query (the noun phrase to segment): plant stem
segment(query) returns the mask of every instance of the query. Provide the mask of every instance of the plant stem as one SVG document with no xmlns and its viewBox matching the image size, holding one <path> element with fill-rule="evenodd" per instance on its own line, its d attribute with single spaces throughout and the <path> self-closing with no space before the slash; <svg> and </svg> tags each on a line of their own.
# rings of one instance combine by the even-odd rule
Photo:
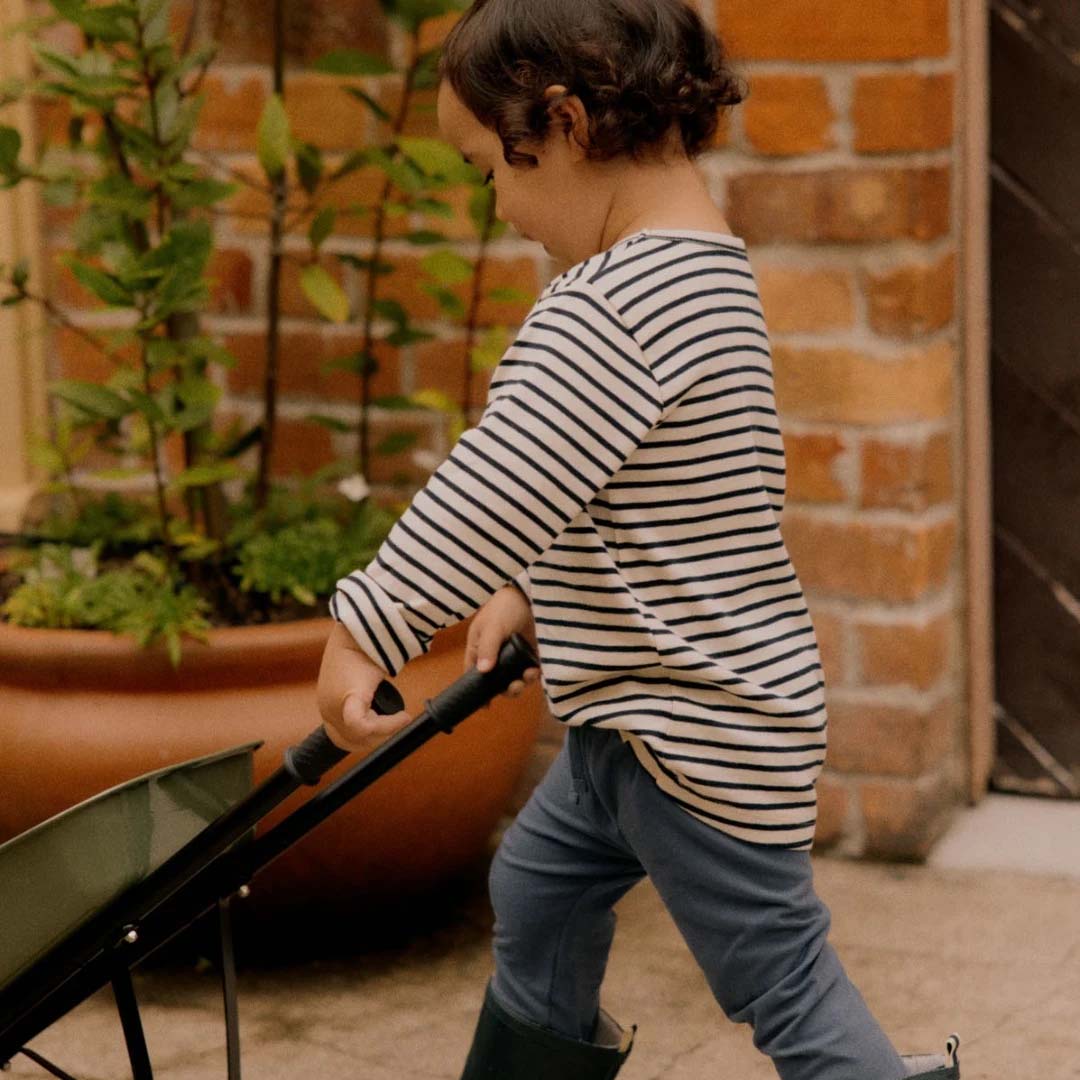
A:
<svg viewBox="0 0 1080 1080">
<path fill-rule="evenodd" d="M 276 422 L 280 344 L 280 287 L 282 256 L 283 223 L 288 195 L 286 171 L 283 167 L 273 184 L 270 223 L 270 262 L 267 289 L 267 329 L 266 364 L 264 376 L 264 412 L 260 443 L 255 492 L 255 507 L 257 512 L 264 509 L 268 498 Z M 273 91 L 284 99 L 284 0 L 274 0 L 273 17 Z"/>
<path fill-rule="evenodd" d="M 462 403 L 462 413 L 467 425 L 469 422 L 469 413 L 472 397 L 473 371 L 471 357 L 476 334 L 479 310 L 482 297 L 483 277 L 487 259 L 487 248 L 495 222 L 495 201 L 492 197 L 488 203 L 488 210 L 481 233 L 480 244 L 480 253 L 474 268 L 470 303 L 466 326 L 466 333 L 464 367 L 464 387 Z"/>
<path fill-rule="evenodd" d="M 386 204 L 393 189 L 393 181 L 387 176 L 375 208 L 373 253 L 368 269 L 365 294 L 366 298 L 363 332 L 359 438 L 358 445 L 357 472 L 362 476 L 367 476 L 367 466 L 370 459 L 369 436 L 370 385 L 372 376 L 373 344 L 372 328 L 378 280 L 376 269 L 379 265 L 385 232 Z M 390 152 L 396 151 L 396 138 L 403 132 L 411 101 L 413 86 L 420 63 L 420 30 L 418 26 L 410 35 L 410 54 L 399 106 L 391 128 Z"/>
<path fill-rule="evenodd" d="M 153 471 L 159 521 L 166 559 L 170 569 L 175 569 L 175 558 L 169 533 L 170 522 L 166 500 L 165 485 L 160 455 L 160 444 L 156 425 L 152 417 L 147 414 L 146 419 Z M 140 337 L 140 360 L 142 371 L 144 393 L 150 396 L 153 392 L 146 337 Z M 144 310 L 141 316 L 146 317 Z"/>
</svg>

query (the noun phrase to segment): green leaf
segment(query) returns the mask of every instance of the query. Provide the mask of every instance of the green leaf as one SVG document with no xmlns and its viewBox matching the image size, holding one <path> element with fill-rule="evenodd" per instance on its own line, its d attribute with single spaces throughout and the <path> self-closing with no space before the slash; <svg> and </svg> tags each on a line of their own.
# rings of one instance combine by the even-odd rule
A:
<svg viewBox="0 0 1080 1080">
<path fill-rule="evenodd" d="M 344 88 L 348 94 L 358 100 L 370 109 L 371 112 L 380 120 L 387 123 L 392 122 L 392 117 L 372 96 L 362 89 L 357 87 L 348 86 Z"/>
<path fill-rule="evenodd" d="M 416 245 L 429 245 L 448 242 L 449 238 L 445 234 L 432 230 L 417 230 L 406 235 L 404 239 L 410 243 Z"/>
<path fill-rule="evenodd" d="M 460 153 L 447 143 L 439 139 L 427 137 L 398 136 L 396 142 L 402 151 L 426 176 L 440 178 L 453 183 L 467 183 L 477 178 L 477 169 L 464 161 Z"/>
<path fill-rule="evenodd" d="M 176 185 L 167 185 L 175 209 L 187 209 L 211 206 L 233 194 L 237 189 L 237 184 L 207 178 Z"/>
<path fill-rule="evenodd" d="M 16 262 L 12 268 L 10 276 L 11 284 L 17 289 L 23 290 L 29 278 L 30 272 L 29 259 L 24 257 Z"/>
<path fill-rule="evenodd" d="M 421 192 L 430 182 L 421 169 L 408 159 L 401 161 L 395 160 L 384 150 L 378 148 L 368 151 L 368 163 L 377 166 L 401 190 L 408 193 Z"/>
<path fill-rule="evenodd" d="M 437 335 L 430 332 L 414 329 L 410 327 L 401 327 L 388 334 L 385 339 L 386 343 L 398 347 L 403 347 L 418 342 L 434 339 Z"/>
<path fill-rule="evenodd" d="M 414 407 L 414 403 L 409 396 L 401 395 L 384 395 L 372 399 L 370 404 L 376 407 L 391 410 L 402 410 Z"/>
<path fill-rule="evenodd" d="M 448 219 L 454 217 L 454 209 L 452 205 L 443 201 L 432 198 L 418 197 L 413 200 L 413 209 L 428 215 L 432 215 Z"/>
<path fill-rule="evenodd" d="M 424 271 L 442 285 L 451 285 L 463 283 L 471 279 L 474 272 L 474 266 L 469 260 L 449 249 L 444 249 L 430 253 L 422 260 L 421 266 Z"/>
<path fill-rule="evenodd" d="M 71 271 L 78 281 L 106 304 L 114 306 L 131 306 L 134 301 L 132 294 L 114 277 L 71 256 L 66 256 L 61 260 Z"/>
<path fill-rule="evenodd" d="M 224 482 L 233 479 L 239 475 L 238 467 L 230 462 L 218 462 L 209 464 L 194 466 L 183 471 L 174 478 L 171 485 L 174 489 L 181 490 L 196 487 L 202 487 Z"/>
<path fill-rule="evenodd" d="M 9 175 L 15 175 L 19 173 L 18 158 L 22 144 L 21 134 L 15 128 L 0 124 L 0 172 Z"/>
<path fill-rule="evenodd" d="M 74 180 L 68 179 L 61 179 L 46 183 L 42 192 L 44 201 L 49 205 L 63 207 L 73 206 L 77 202 L 79 194 L 78 186 Z"/>
<path fill-rule="evenodd" d="M 308 143 L 301 143 L 296 150 L 296 158 L 297 170 L 301 185 L 309 195 L 314 194 L 322 178 L 324 166 L 321 150 L 315 145 Z"/>
<path fill-rule="evenodd" d="M 350 152 L 332 174 L 332 178 L 337 179 L 356 171 L 370 164 L 372 151 L 367 148 Z"/>
<path fill-rule="evenodd" d="M 480 185 L 474 189 L 470 197 L 468 211 L 471 219 L 478 234 L 484 235 L 485 229 L 490 240 L 498 239 L 506 230 L 506 224 L 497 220 L 494 216 L 494 206 L 495 194 L 493 189 L 488 186 Z"/>
<path fill-rule="evenodd" d="M 390 299 L 377 299 L 371 303 L 372 309 L 378 314 L 400 326 L 406 324 L 408 320 L 408 313 L 400 302 Z"/>
<path fill-rule="evenodd" d="M 289 156 L 291 139 L 289 122 L 281 96 L 275 93 L 267 101 L 257 126 L 257 146 L 259 160 L 267 176 L 271 179 L 276 179 L 283 171 Z"/>
<path fill-rule="evenodd" d="M 415 90 L 420 91 L 435 89 L 439 86 L 438 69 L 438 62 L 442 47 L 437 46 L 420 55 L 414 73 L 413 86 Z M 429 107 L 435 109 L 434 104 Z M 418 110 L 423 106 L 417 106 Z"/>
<path fill-rule="evenodd" d="M 498 365 L 510 344 L 511 336 L 506 327 L 496 326 L 487 329 L 481 336 L 479 341 L 473 348 L 470 358 L 470 363 L 472 370 L 477 371 L 489 370 L 493 369 Z"/>
<path fill-rule="evenodd" d="M 115 392 L 95 383 L 77 380 L 59 380 L 51 383 L 50 390 L 52 394 L 77 408 L 89 416 L 97 419 L 112 420 L 120 419 L 132 411 L 131 402 Z"/>
<path fill-rule="evenodd" d="M 193 376 L 180 381 L 174 388 L 177 410 L 173 417 L 173 427 L 180 431 L 189 431 L 208 423 L 221 396 L 221 389 L 207 378 Z"/>
<path fill-rule="evenodd" d="M 441 310 L 456 318 L 464 318 L 466 311 L 464 303 L 453 293 L 446 289 L 428 282 L 421 282 L 420 288 L 436 299 Z"/>
<path fill-rule="evenodd" d="M 415 431 L 392 432 L 375 447 L 375 452 L 384 455 L 390 455 L 399 453 L 413 446 L 418 441 L 419 433 Z"/>
<path fill-rule="evenodd" d="M 347 297 L 341 287 L 325 268 L 316 264 L 307 265 L 301 272 L 300 281 L 302 290 L 313 305 L 325 318 L 337 323 L 343 323 L 349 319 L 349 305 Z"/>
<path fill-rule="evenodd" d="M 119 172 L 108 174 L 89 188 L 90 199 L 98 205 L 122 211 L 140 219 L 147 215 L 153 195 L 151 191 L 142 187 Z"/>
<path fill-rule="evenodd" d="M 375 374 L 380 368 L 374 355 L 366 354 L 362 349 L 352 353 L 340 355 L 327 360 L 322 367 L 323 374 L 337 369 L 358 375 L 366 373 Z"/>
<path fill-rule="evenodd" d="M 335 255 L 339 262 L 349 265 L 356 269 L 367 271 L 374 267 L 375 275 L 385 275 L 393 273 L 396 269 L 393 264 L 383 261 L 376 263 L 373 258 L 357 256 L 349 253 L 339 253 Z"/>
<path fill-rule="evenodd" d="M 313 248 L 317 251 L 333 230 L 337 212 L 333 207 L 325 207 L 316 214 L 309 229 L 309 239 Z"/>
<path fill-rule="evenodd" d="M 501 302 L 523 303 L 530 302 L 533 298 L 530 294 L 522 290 L 511 287 L 494 288 L 488 292 L 488 298 L 494 301 Z"/>
<path fill-rule="evenodd" d="M 101 41 L 110 43 L 121 42 L 135 44 L 137 40 L 137 33 L 131 5 L 115 4 L 103 6 L 85 6 L 75 21 L 87 34 Z"/>
<path fill-rule="evenodd" d="M 442 391 L 430 387 L 416 392 L 409 396 L 413 405 L 452 414 L 460 413 L 460 407 L 449 395 Z"/>
<path fill-rule="evenodd" d="M 355 425 L 349 422 L 336 417 L 324 414 L 310 414 L 306 417 L 306 421 L 318 424 L 332 431 L 340 433 L 348 433 L 354 430 Z"/>
<path fill-rule="evenodd" d="M 394 66 L 383 58 L 354 49 L 349 48 L 330 51 L 312 64 L 313 69 L 324 73 L 349 76 L 390 74 L 395 71 Z"/>
</svg>

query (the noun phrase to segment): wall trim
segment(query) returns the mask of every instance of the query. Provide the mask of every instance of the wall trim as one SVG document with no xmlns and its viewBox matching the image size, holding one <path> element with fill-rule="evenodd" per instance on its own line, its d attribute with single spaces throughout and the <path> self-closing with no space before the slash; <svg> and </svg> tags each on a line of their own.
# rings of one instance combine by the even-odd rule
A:
<svg viewBox="0 0 1080 1080">
<path fill-rule="evenodd" d="M 12 308 L 0 308 L 0 528 L 15 529 L 34 488 L 34 472 L 26 451 L 29 434 L 43 427 L 46 414 L 45 373 L 45 318 L 34 306 L 25 303 Z M 41 286 L 43 261 L 38 191 L 26 183 L 0 195 L 0 263 L 9 266 L 24 257 L 30 261 L 31 282 Z M 23 38 L 4 38 L 1 30 L 22 20 L 26 15 L 24 0 L 0 0 L 0 69 L 19 78 L 29 73 L 29 51 Z M 15 126 L 23 136 L 24 156 L 34 157 L 33 118 L 29 103 L 20 103 L 5 109 L 4 122 Z"/>
<path fill-rule="evenodd" d="M 961 209 L 961 326 L 964 410 L 963 471 L 967 597 L 966 614 L 967 681 L 968 797 L 975 804 L 985 795 L 995 755 L 994 697 L 991 428 L 990 401 L 990 269 L 989 188 L 990 77 L 988 51 L 989 0 L 961 0 L 960 82 L 958 100 Z"/>
</svg>

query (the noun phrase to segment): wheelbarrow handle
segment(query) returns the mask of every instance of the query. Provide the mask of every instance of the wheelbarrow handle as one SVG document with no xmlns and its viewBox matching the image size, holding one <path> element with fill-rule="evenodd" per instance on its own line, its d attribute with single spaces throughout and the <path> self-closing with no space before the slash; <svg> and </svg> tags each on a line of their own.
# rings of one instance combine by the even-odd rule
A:
<svg viewBox="0 0 1080 1080">
<path fill-rule="evenodd" d="M 494 667 L 486 673 L 474 668 L 466 672 L 440 693 L 426 702 L 426 711 L 440 729 L 449 732 L 463 719 L 504 691 L 528 669 L 538 663 L 528 643 L 518 634 L 514 634 L 503 644 Z M 297 781 L 306 785 L 316 785 L 328 770 L 348 756 L 350 751 L 340 748 L 331 741 L 324 726 L 320 725 L 301 742 L 285 751 L 283 766 Z M 371 707 L 379 714 L 388 715 L 404 710 L 405 704 L 397 688 L 386 679 L 378 685 Z"/>
</svg>

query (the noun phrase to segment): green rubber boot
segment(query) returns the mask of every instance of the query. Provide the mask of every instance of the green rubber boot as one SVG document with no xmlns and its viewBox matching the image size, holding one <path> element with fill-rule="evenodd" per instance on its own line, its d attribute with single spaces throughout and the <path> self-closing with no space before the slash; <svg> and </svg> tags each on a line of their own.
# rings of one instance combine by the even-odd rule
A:
<svg viewBox="0 0 1080 1080">
<path fill-rule="evenodd" d="M 631 1050 L 635 1027 L 627 1033 L 601 1008 L 594 1042 L 574 1039 L 512 1016 L 495 1001 L 489 985 L 461 1080 L 613 1080 Z"/>
<path fill-rule="evenodd" d="M 959 1080 L 960 1076 L 958 1053 L 960 1042 L 959 1035 L 953 1034 L 947 1039 L 945 1055 L 905 1055 L 902 1059 L 908 1071 L 906 1075 L 907 1080 Z"/>
</svg>

